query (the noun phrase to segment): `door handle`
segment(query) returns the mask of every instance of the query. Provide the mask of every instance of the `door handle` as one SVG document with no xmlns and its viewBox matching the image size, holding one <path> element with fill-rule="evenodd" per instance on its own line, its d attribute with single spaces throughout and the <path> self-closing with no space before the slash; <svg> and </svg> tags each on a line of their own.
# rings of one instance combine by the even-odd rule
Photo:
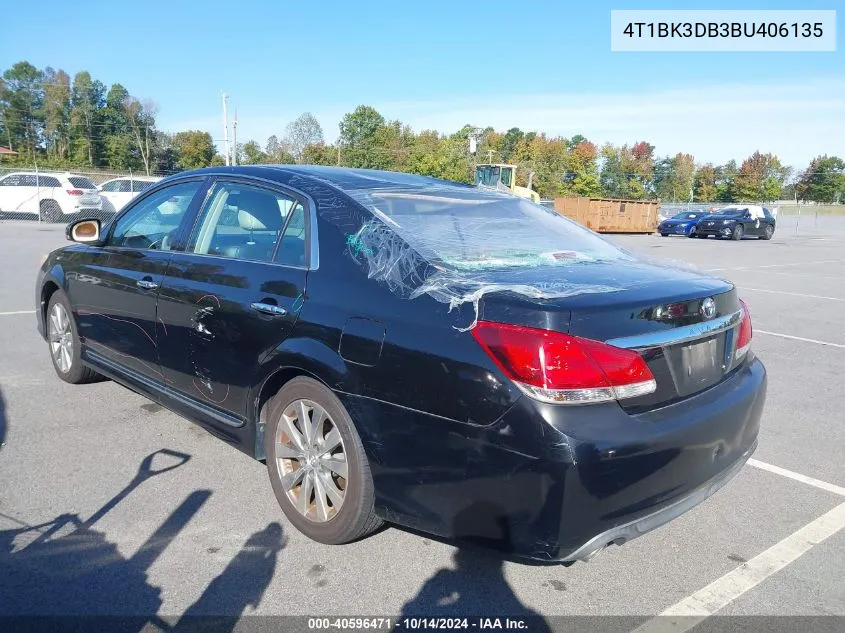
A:
<svg viewBox="0 0 845 633">
<path fill-rule="evenodd" d="M 150 280 L 145 280 L 144 279 L 136 281 L 136 286 L 145 289 L 154 289 L 158 288 L 159 284 L 155 282 Z"/>
<path fill-rule="evenodd" d="M 260 302 L 255 302 L 251 304 L 251 308 L 255 311 L 273 316 L 283 316 L 287 314 L 287 310 L 281 306 Z"/>
</svg>

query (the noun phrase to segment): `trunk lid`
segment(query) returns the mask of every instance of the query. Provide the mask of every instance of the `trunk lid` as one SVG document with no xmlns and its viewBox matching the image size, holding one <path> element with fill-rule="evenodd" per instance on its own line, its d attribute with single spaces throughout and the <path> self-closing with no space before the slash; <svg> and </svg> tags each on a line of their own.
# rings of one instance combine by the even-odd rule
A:
<svg viewBox="0 0 845 633">
<path fill-rule="evenodd" d="M 534 299 L 517 293 L 499 292 L 483 295 L 479 305 L 479 319 L 554 330 L 635 350 L 641 353 L 657 381 L 657 390 L 652 394 L 620 401 L 620 406 L 632 413 L 653 409 L 690 396 L 721 382 L 740 364 L 733 359 L 740 306 L 736 290 L 729 282 L 688 271 L 643 261 L 626 261 L 514 270 L 491 275 L 491 283 L 564 287 L 571 286 L 572 295 L 546 299 Z"/>
</svg>

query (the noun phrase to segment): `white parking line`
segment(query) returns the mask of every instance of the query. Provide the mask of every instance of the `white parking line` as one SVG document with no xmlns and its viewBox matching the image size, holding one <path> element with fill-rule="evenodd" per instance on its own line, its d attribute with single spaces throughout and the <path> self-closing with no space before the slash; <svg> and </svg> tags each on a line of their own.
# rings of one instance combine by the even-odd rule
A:
<svg viewBox="0 0 845 633">
<path fill-rule="evenodd" d="M 821 261 L 788 263 L 751 266 L 727 268 L 720 268 L 704 269 L 704 272 L 739 270 L 745 270 L 765 268 L 780 267 L 790 266 L 813 265 L 820 264 L 841 263 L 845 262 L 845 260 L 823 260 Z"/>
<path fill-rule="evenodd" d="M 764 462 L 752 458 L 748 460 L 748 464 L 754 467 L 795 480 L 800 482 L 841 496 L 845 496 L 845 488 L 837 485 L 826 482 Z"/>
<path fill-rule="evenodd" d="M 754 334 L 763 334 L 788 339 L 811 343 L 845 349 L 845 344 L 834 343 L 815 339 L 796 336 L 778 333 L 762 330 L 755 328 L 754 330 Z"/>
<path fill-rule="evenodd" d="M 0 312 L 0 316 L 5 316 L 25 314 L 34 314 L 36 310 L 25 310 L 21 311 L 16 311 Z"/>
<path fill-rule="evenodd" d="M 838 301 L 845 301 L 845 298 L 841 298 L 808 294 L 789 292 L 785 291 L 762 289 L 750 287 L 740 284 L 738 284 L 741 289 L 745 290 L 776 294 L 780 294 L 808 298 Z"/>
<path fill-rule="evenodd" d="M 845 281 L 845 277 L 841 277 L 826 275 L 818 275 L 810 273 L 801 273 L 778 271 L 772 271 L 770 270 L 762 271 L 750 269 L 742 269 L 735 272 L 771 275 L 775 275 L 799 277 L 807 277 L 815 279 L 825 279 L 830 280 Z"/>
<path fill-rule="evenodd" d="M 845 527 L 845 503 L 842 503 L 773 546 L 710 584 L 666 609 L 657 616 L 634 630 L 638 633 L 661 633 L 670 631 L 677 633 L 689 630 L 797 559 L 815 546 L 824 541 Z"/>
</svg>

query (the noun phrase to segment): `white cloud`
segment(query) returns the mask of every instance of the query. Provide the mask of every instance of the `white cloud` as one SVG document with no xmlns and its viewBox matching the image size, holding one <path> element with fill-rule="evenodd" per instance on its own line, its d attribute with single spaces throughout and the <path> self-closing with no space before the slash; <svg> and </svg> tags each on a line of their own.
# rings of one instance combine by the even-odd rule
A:
<svg viewBox="0 0 845 633">
<path fill-rule="evenodd" d="M 841 75 L 800 81 L 699 86 L 691 89 L 633 92 L 535 94 L 469 97 L 413 102 L 387 101 L 370 103 L 389 119 L 399 119 L 418 130 L 431 128 L 448 134 L 468 123 L 493 127 L 502 131 L 514 126 L 526 131 L 545 132 L 551 136 L 582 134 L 594 142 L 622 144 L 645 140 L 655 145 L 657 154 L 670 155 L 682 151 L 694 154 L 697 161 L 721 163 L 731 159 L 741 160 L 756 150 L 777 154 L 785 164 L 803 166 L 817 154 L 841 152 L 845 142 L 845 83 Z M 239 111 L 239 140 L 255 139 L 262 143 L 272 134 L 282 135 L 288 122 L 305 110 L 311 110 L 321 122 L 328 142 L 337 137 L 337 126 L 344 113 L 352 110 L 358 102 L 351 102 L 310 109 L 306 103 L 297 111 L 279 112 L 277 116 L 250 117 L 242 107 Z M 191 121 L 174 122 L 169 129 L 201 128 L 210 131 L 216 140 L 223 136 L 221 118 L 208 116 Z"/>
</svg>

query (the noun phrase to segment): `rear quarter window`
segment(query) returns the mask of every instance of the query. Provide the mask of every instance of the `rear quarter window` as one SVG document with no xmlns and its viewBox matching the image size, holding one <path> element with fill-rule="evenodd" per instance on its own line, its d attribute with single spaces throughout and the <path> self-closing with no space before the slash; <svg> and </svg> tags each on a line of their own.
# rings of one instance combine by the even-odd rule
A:
<svg viewBox="0 0 845 633">
<path fill-rule="evenodd" d="M 57 178 L 48 176 L 39 176 L 38 180 L 39 186 L 47 188 L 57 188 L 61 186 L 59 181 Z"/>
<path fill-rule="evenodd" d="M 68 178 L 68 179 L 73 186 L 80 189 L 96 189 L 96 187 L 92 181 L 84 177 L 72 176 Z"/>
</svg>

